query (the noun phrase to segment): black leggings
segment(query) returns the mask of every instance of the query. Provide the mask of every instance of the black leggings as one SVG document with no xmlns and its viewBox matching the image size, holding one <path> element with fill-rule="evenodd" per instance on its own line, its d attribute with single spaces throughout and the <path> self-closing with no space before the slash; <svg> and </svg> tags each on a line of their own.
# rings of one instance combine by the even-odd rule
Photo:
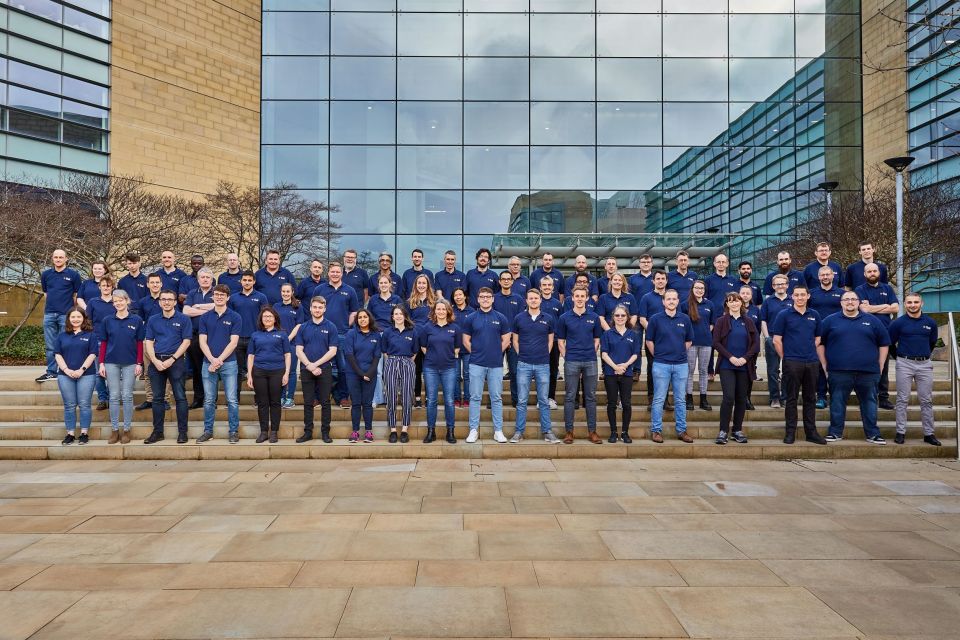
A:
<svg viewBox="0 0 960 640">
<path fill-rule="evenodd" d="M 548 398 L 556 401 L 556 394 L 559 369 L 559 365 L 560 355 L 559 348 L 556 343 L 555 343 L 550 353 L 549 368 L 549 381 Z"/>
<path fill-rule="evenodd" d="M 733 432 L 741 431 L 749 392 L 749 375 L 746 369 L 740 370 L 735 370 L 720 368 L 719 373 L 722 391 L 722 401 L 720 411 L 720 431 L 730 433 L 729 427 L 732 413 L 733 423 Z"/>
<path fill-rule="evenodd" d="M 622 407 L 622 433 L 627 433 L 629 429 L 632 415 L 631 397 L 633 385 L 632 373 L 627 375 L 605 375 L 604 381 L 607 397 L 607 414 L 612 434 L 617 432 L 616 419 L 617 403 L 618 397 Z"/>
<path fill-rule="evenodd" d="M 281 399 L 282 381 L 284 370 L 265 370 L 254 366 L 252 373 L 256 404 L 257 402 L 258 415 L 261 432 L 278 431 L 281 418 Z"/>
<path fill-rule="evenodd" d="M 423 376 L 423 364 L 425 355 L 422 350 L 417 349 L 414 362 L 415 366 L 414 381 L 414 396 L 417 400 L 421 399 L 422 394 Z"/>
</svg>

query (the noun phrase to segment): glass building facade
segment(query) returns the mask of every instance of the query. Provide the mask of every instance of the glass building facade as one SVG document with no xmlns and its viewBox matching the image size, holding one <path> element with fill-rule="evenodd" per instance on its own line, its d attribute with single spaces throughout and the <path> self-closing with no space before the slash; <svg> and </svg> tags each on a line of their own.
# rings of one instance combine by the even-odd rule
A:
<svg viewBox="0 0 960 640">
<path fill-rule="evenodd" d="M 110 0 L 0 0 L 0 170 L 7 181 L 57 184 L 65 172 L 105 173 L 108 169 L 109 136 L 110 28 Z"/>
<path fill-rule="evenodd" d="M 861 172 L 860 2 L 846 0 L 316 0 L 265 0 L 263 4 L 261 186 L 293 183 L 307 195 L 339 206 L 340 247 L 397 253 L 399 265 L 415 246 L 425 250 L 429 267 L 439 266 L 443 250 L 453 248 L 471 265 L 473 251 L 505 237 L 520 245 L 531 234 L 577 234 L 597 240 L 650 232 L 739 234 L 744 256 L 790 229 L 811 200 L 820 181 L 838 180 L 843 188 L 857 188 Z"/>
</svg>

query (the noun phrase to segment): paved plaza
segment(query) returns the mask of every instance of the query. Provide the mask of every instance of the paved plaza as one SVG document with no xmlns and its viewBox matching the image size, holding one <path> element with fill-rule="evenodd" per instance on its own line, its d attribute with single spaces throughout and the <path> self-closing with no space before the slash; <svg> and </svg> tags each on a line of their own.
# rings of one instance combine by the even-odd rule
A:
<svg viewBox="0 0 960 640">
<path fill-rule="evenodd" d="M 387 637 L 932 638 L 960 638 L 960 464 L 944 460 L 516 460 L 0 461 L 0 638 L 383 638 Z"/>
</svg>

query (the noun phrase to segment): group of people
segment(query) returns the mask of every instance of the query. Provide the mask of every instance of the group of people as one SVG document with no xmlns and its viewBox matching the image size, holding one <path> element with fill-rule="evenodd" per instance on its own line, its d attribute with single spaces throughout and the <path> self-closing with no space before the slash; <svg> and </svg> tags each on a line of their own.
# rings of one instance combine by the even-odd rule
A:
<svg viewBox="0 0 960 640">
<path fill-rule="evenodd" d="M 88 281 L 68 265 L 66 253 L 58 249 L 42 278 L 47 369 L 37 382 L 57 380 L 63 399 L 67 444 L 87 442 L 95 390 L 99 409 L 109 409 L 113 443 L 129 443 L 135 379 L 147 376 L 147 399 L 135 409 L 152 409 L 153 430 L 144 443 L 163 441 L 167 386 L 173 393 L 179 443 L 186 443 L 189 410 L 202 408 L 204 429 L 197 442 L 212 440 L 219 386 L 226 396 L 229 443 L 239 442 L 239 384 L 253 388 L 261 431 L 257 442 L 276 442 L 283 408 L 292 408 L 298 379 L 302 388 L 304 425 L 297 443 L 313 440 L 315 406 L 320 406 L 320 438 L 329 444 L 333 404 L 351 411 L 351 442 L 373 442 L 373 407 L 385 404 L 390 442 L 408 442 L 413 408 L 426 405 L 427 442 L 434 442 L 441 390 L 447 443 L 456 443 L 456 409 L 468 408 L 467 442 L 477 442 L 485 387 L 497 443 L 524 440 L 531 386 L 535 381 L 540 437 L 549 442 L 573 443 L 576 410 L 584 406 L 589 441 L 598 444 L 596 391 L 599 379 L 605 383 L 609 441 L 631 443 L 632 393 L 645 356 L 651 440 L 662 443 L 664 411 L 674 411 L 676 438 L 688 444 L 687 411 L 712 410 L 707 394 L 709 381 L 719 376 L 722 395 L 716 444 L 748 442 L 744 427 L 761 347 L 765 349 L 770 407 L 784 408 L 784 443 L 794 443 L 798 424 L 798 397 L 802 396 L 804 437 L 820 445 L 843 439 L 847 399 L 857 393 L 866 440 L 885 445 L 877 425 L 877 408 L 891 409 L 887 363 L 897 357 L 896 443 L 903 443 L 910 386 L 917 384 L 925 442 L 939 446 L 933 424 L 931 352 L 937 341 L 937 324 L 923 312 L 922 296 L 910 292 L 901 318 L 899 301 L 870 242 L 860 244 L 861 259 L 843 270 L 831 257 L 828 242 L 816 246 L 815 259 L 801 271 L 794 269 L 789 252 L 782 252 L 762 285 L 753 282 L 752 263 L 743 260 L 733 275 L 726 254 L 715 255 L 711 275 L 693 273 L 687 251 L 678 251 L 674 270 L 655 270 L 650 254 L 639 256 L 637 273 L 623 274 L 609 257 L 599 278 L 588 271 L 586 256 L 576 257 L 574 274 L 562 275 L 549 252 L 527 277 L 517 256 L 498 274 L 488 248 L 475 252 L 476 267 L 460 272 L 455 251 L 447 251 L 437 274 L 424 267 L 424 252 L 414 249 L 410 268 L 398 275 L 391 255 L 383 252 L 372 275 L 357 265 L 357 251 L 347 249 L 340 262 L 311 261 L 309 274 L 300 281 L 282 265 L 279 252 L 269 251 L 261 270 L 242 270 L 237 255 L 227 255 L 226 270 L 215 277 L 200 255 L 191 256 L 191 274 L 177 267 L 175 254 L 164 251 L 158 271 L 144 275 L 139 255 L 126 255 L 126 275 L 116 281 L 103 263 L 93 264 Z M 552 419 L 562 358 L 564 385 L 562 438 L 555 434 Z M 505 377 L 517 420 L 511 438 L 504 435 L 502 390 Z M 825 438 L 816 430 L 816 409 L 829 406 L 831 423 Z M 193 376 L 193 403 L 187 403 L 185 379 Z M 700 403 L 692 396 L 696 375 Z"/>
</svg>

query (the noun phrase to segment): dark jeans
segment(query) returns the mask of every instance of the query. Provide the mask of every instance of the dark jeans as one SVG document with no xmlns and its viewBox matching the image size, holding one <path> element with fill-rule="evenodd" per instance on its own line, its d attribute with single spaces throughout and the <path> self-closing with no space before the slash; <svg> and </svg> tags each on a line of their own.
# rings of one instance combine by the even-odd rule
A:
<svg viewBox="0 0 960 640">
<path fill-rule="evenodd" d="M 717 368 L 721 384 L 722 396 L 720 411 L 720 420 L 719 431 L 730 433 L 731 415 L 733 422 L 733 432 L 740 432 L 742 428 L 750 386 L 749 374 L 747 370 L 735 370 L 723 368 Z"/>
<path fill-rule="evenodd" d="M 555 343 L 550 353 L 549 368 L 548 398 L 556 401 L 556 393 L 559 370 L 559 365 L 560 355 L 559 348 L 556 343 Z"/>
<path fill-rule="evenodd" d="M 348 386 L 348 368 L 342 344 L 345 334 L 338 335 L 338 349 L 335 359 L 334 383 L 332 388 L 333 400 L 336 404 L 340 402 L 351 395 Z"/>
<path fill-rule="evenodd" d="M 823 366 L 818 366 L 817 391 L 817 396 L 818 400 L 826 400 L 828 387 L 826 374 L 822 367 Z"/>
<path fill-rule="evenodd" d="M 163 399 L 166 392 L 166 384 L 170 383 L 175 402 L 178 432 L 185 435 L 187 431 L 188 411 L 185 389 L 185 380 L 186 370 L 185 357 L 181 356 L 172 366 L 162 371 L 158 371 L 152 364 L 148 366 L 148 372 L 155 401 L 152 406 L 153 426 L 153 433 L 163 435 L 165 410 Z M 158 359 L 163 360 L 168 358 L 173 354 L 157 354 Z"/>
<path fill-rule="evenodd" d="M 805 362 L 789 360 L 783 360 L 783 385 L 786 393 L 785 416 L 786 429 L 788 433 L 795 433 L 797 425 L 797 395 L 802 393 L 803 407 L 803 420 L 804 432 L 809 435 L 816 432 L 816 389 L 820 365 L 816 362 Z"/>
<path fill-rule="evenodd" d="M 564 376 L 566 388 L 564 403 L 564 411 L 565 429 L 572 432 L 574 428 L 574 406 L 575 396 L 581 379 L 583 383 L 584 402 L 588 431 L 596 432 L 596 390 L 598 378 L 598 368 L 596 359 L 584 361 L 572 361 L 567 358 L 564 362 Z"/>
<path fill-rule="evenodd" d="M 240 337 L 235 351 L 238 364 L 238 377 L 240 381 L 245 381 L 248 372 L 247 369 L 247 354 L 249 341 L 250 337 Z"/>
<path fill-rule="evenodd" d="M 414 364 L 415 364 L 414 381 L 414 398 L 418 400 L 422 398 L 424 373 L 423 372 L 423 364 L 425 355 L 422 350 L 418 350 L 415 355 Z"/>
<path fill-rule="evenodd" d="M 194 332 L 187 354 L 192 369 L 193 403 L 203 403 L 205 396 L 203 384 L 202 369 L 204 361 L 204 356 L 199 344 L 199 334 Z"/>
<path fill-rule="evenodd" d="M 332 374 L 332 365 L 328 362 L 321 367 L 321 374 L 316 376 L 301 366 L 300 376 L 303 398 L 304 429 L 305 433 L 312 434 L 314 429 L 314 398 L 319 398 L 321 410 L 321 433 L 329 433 L 331 421 L 331 402 L 330 397 L 333 379 Z"/>
<path fill-rule="evenodd" d="M 506 358 L 507 370 L 509 377 L 509 386 L 511 397 L 511 405 L 516 408 L 518 402 L 517 391 L 517 376 L 518 354 L 511 345 L 505 352 Z"/>
<path fill-rule="evenodd" d="M 605 375 L 604 381 L 607 397 L 607 414 L 611 433 L 617 433 L 616 413 L 618 399 L 622 407 L 622 433 L 628 433 L 632 416 L 631 396 L 633 387 L 632 373 L 625 375 Z"/>
<path fill-rule="evenodd" d="M 644 341 L 644 352 L 646 364 L 646 379 L 647 395 L 649 399 L 652 399 L 654 394 L 654 384 L 652 371 L 653 367 L 653 356 L 646 345 L 645 339 Z"/>
<path fill-rule="evenodd" d="M 785 391 L 781 384 L 781 375 L 780 371 L 781 363 L 781 359 L 774 347 L 772 338 L 765 339 L 765 354 L 767 367 L 768 387 L 769 397 L 770 403 L 778 399 L 782 404 L 786 399 Z"/>
<path fill-rule="evenodd" d="M 362 416 L 366 432 L 372 430 L 373 412 L 372 400 L 376 384 L 375 380 L 365 380 L 361 377 L 351 372 L 347 372 L 346 381 L 350 393 L 351 405 L 351 416 L 353 431 L 359 431 L 360 421 Z"/>
<path fill-rule="evenodd" d="M 878 401 L 889 401 L 889 366 L 890 358 L 896 358 L 895 347 L 891 346 L 889 350 L 888 355 L 884 363 L 878 384 Z"/>
<path fill-rule="evenodd" d="M 859 403 L 865 436 L 870 437 L 881 435 L 877 423 L 878 395 L 877 389 L 881 374 L 850 371 L 831 371 L 829 375 L 830 399 L 830 421 L 829 434 L 841 437 L 844 431 L 847 401 L 851 392 L 855 390 Z"/>
<path fill-rule="evenodd" d="M 281 406 L 283 369 L 273 370 L 264 370 L 254 365 L 252 375 L 260 428 L 261 432 L 278 431 L 281 418 Z"/>
</svg>

